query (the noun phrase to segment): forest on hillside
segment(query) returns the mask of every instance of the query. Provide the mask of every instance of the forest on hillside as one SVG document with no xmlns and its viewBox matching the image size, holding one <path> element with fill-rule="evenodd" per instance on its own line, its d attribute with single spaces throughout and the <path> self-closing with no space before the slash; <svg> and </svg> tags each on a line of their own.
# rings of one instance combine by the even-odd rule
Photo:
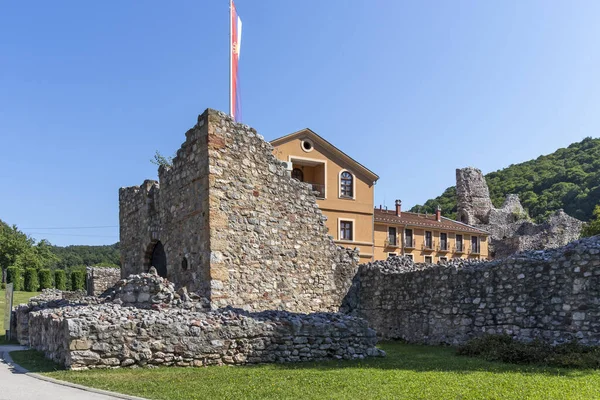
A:
<svg viewBox="0 0 600 400">
<path fill-rule="evenodd" d="M 600 204 L 600 139 L 588 138 L 549 154 L 490 173 L 485 176 L 490 192 L 490 196 L 495 207 L 501 207 L 507 194 L 518 194 L 522 204 L 532 219 L 539 223 L 546 219 L 550 214 L 559 209 L 563 209 L 566 213 L 583 221 L 590 221 L 595 206 Z M 440 196 L 426 201 L 425 204 L 412 207 L 410 211 L 434 213 L 438 204 L 442 209 L 442 214 L 455 220 L 457 211 L 456 196 L 456 188 L 453 186 L 446 189 Z"/>
<path fill-rule="evenodd" d="M 70 246 L 62 247 L 53 245 L 44 239 L 37 242 L 14 225 L 11 226 L 0 220 L 0 267 L 3 272 L 12 267 L 22 271 L 33 269 L 37 271 L 45 269 L 55 270 L 60 269 L 69 272 L 73 270 L 84 271 L 86 266 L 101 266 L 120 267 L 120 260 L 119 243 L 103 246 Z"/>
</svg>

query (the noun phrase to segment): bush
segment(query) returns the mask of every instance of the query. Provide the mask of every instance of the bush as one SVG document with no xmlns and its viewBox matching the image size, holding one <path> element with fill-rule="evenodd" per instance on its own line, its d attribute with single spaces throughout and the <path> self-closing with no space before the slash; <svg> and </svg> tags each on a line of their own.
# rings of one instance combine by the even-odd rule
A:
<svg viewBox="0 0 600 400">
<path fill-rule="evenodd" d="M 54 287 L 52 277 L 52 273 L 50 269 L 40 269 L 38 273 L 39 282 L 40 288 L 40 290 L 52 288 Z"/>
<path fill-rule="evenodd" d="M 83 271 L 77 270 L 73 270 L 75 271 L 71 271 L 71 290 L 85 290 L 85 274 Z"/>
<path fill-rule="evenodd" d="M 8 267 L 7 270 L 6 283 L 13 283 L 13 289 L 14 291 L 18 291 L 22 290 L 22 272 L 19 268 L 15 267 Z"/>
<path fill-rule="evenodd" d="M 0 285 L 0 289 L 4 289 L 2 290 L 6 289 L 6 283 L 2 282 Z"/>
<path fill-rule="evenodd" d="M 472 340 L 457 349 L 457 354 L 462 355 L 481 358 L 490 361 L 497 361 L 516 364 L 534 364 L 570 368 L 600 368 L 600 346 L 583 346 L 575 341 L 554 346 L 538 340 L 527 343 L 515 340 L 507 335 L 486 335 Z"/>
<path fill-rule="evenodd" d="M 35 292 L 39 290 L 38 271 L 34 268 L 26 268 L 25 273 L 24 286 L 24 290 L 30 292 Z"/>
<path fill-rule="evenodd" d="M 66 274 L 64 270 L 58 269 L 54 271 L 54 275 L 55 287 L 60 290 L 66 290 Z"/>
</svg>

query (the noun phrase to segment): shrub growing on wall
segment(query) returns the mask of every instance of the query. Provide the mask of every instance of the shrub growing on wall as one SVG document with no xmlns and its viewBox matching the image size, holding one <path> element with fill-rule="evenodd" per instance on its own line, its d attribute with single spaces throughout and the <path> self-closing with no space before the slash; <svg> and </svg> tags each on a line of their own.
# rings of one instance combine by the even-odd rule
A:
<svg viewBox="0 0 600 400">
<path fill-rule="evenodd" d="M 71 272 L 71 290 L 84 290 L 85 288 L 85 274 L 83 271 L 75 270 Z"/>
<path fill-rule="evenodd" d="M 26 268 L 25 272 L 24 287 L 25 291 L 31 292 L 35 292 L 39 290 L 39 286 L 38 273 L 36 269 L 34 268 Z"/>
<path fill-rule="evenodd" d="M 39 282 L 40 290 L 52 288 L 54 287 L 52 278 L 52 274 L 50 269 L 40 269 L 38 273 Z"/>
<path fill-rule="evenodd" d="M 6 279 L 7 283 L 13 283 L 13 290 L 18 291 L 22 290 L 22 286 L 21 271 L 19 268 L 15 267 L 8 267 L 7 270 L 7 274 Z"/>
<path fill-rule="evenodd" d="M 54 275 L 55 287 L 60 290 L 66 290 L 66 274 L 64 270 L 58 269 L 54 271 Z"/>
</svg>

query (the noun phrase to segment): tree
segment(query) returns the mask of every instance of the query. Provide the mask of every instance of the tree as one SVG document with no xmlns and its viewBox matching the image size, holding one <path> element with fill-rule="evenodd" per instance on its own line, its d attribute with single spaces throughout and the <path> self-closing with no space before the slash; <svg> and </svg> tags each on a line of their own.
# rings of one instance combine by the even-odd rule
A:
<svg viewBox="0 0 600 400">
<path fill-rule="evenodd" d="M 600 235 L 600 205 L 597 205 L 594 209 L 593 213 L 593 217 L 591 221 L 583 227 L 581 235 L 583 237 L 589 237 L 597 235 Z"/>
<path fill-rule="evenodd" d="M 160 167 L 161 166 L 169 168 L 172 167 L 173 163 L 174 156 L 163 156 L 157 149 L 156 151 L 153 159 L 150 160 L 150 162 Z"/>
<path fill-rule="evenodd" d="M 10 226 L 2 221 L 0 219 L 0 266 L 2 270 L 14 265 L 20 255 L 29 249 L 30 249 L 34 242 L 32 239 L 22 232 L 17 229 L 16 225 Z"/>
<path fill-rule="evenodd" d="M 537 223 L 558 209 L 563 209 L 567 214 L 584 221 L 590 220 L 594 206 L 600 202 L 600 139 L 587 138 L 565 148 L 559 149 L 553 153 L 523 163 L 511 165 L 504 169 L 489 173 L 485 177 L 489 188 L 491 200 L 495 207 L 501 207 L 507 194 L 518 194 L 525 210 Z M 441 205 L 444 215 L 453 218 L 456 211 L 456 194 L 455 187 L 451 187 L 435 199 L 430 199 L 422 205 L 416 205 L 409 211 L 434 213 L 437 205 Z"/>
</svg>

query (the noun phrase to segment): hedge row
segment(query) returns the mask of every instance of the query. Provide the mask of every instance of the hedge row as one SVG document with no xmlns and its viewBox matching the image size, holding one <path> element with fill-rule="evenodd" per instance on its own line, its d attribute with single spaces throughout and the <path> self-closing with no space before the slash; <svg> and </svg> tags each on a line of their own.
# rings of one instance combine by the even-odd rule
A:
<svg viewBox="0 0 600 400">
<path fill-rule="evenodd" d="M 13 289 L 16 291 L 24 291 L 34 292 L 54 287 L 60 290 L 67 290 L 67 276 L 65 271 L 60 269 L 54 270 L 54 275 L 50 269 L 45 269 L 37 270 L 33 268 L 28 268 L 24 271 L 17 267 L 7 267 L 6 283 L 13 283 Z M 69 275 L 70 290 L 86 290 L 86 275 L 84 271 L 74 270 Z"/>
</svg>

